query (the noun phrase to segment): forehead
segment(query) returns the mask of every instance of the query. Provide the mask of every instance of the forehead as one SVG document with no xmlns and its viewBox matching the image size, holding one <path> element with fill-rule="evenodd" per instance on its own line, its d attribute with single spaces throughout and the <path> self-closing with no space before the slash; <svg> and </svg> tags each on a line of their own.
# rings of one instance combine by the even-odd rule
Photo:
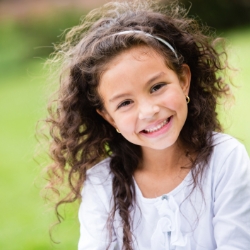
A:
<svg viewBox="0 0 250 250">
<path fill-rule="evenodd" d="M 106 64 L 106 67 L 104 71 L 111 69 L 122 61 L 125 63 L 132 63 L 130 62 L 134 60 L 141 61 L 145 61 L 149 59 L 150 58 L 155 58 L 165 61 L 164 57 L 154 49 L 148 46 L 144 45 L 139 45 L 141 46 L 136 46 L 124 51 L 120 53 L 116 56 L 110 61 Z"/>
<path fill-rule="evenodd" d="M 152 48 L 147 46 L 136 46 L 120 53 L 105 65 L 100 76 L 100 84 L 105 81 L 110 81 L 116 77 L 121 78 L 127 78 L 130 74 L 139 76 L 139 70 L 142 75 L 149 73 L 148 70 L 153 71 L 160 67 L 168 67 L 165 58 Z"/>
</svg>

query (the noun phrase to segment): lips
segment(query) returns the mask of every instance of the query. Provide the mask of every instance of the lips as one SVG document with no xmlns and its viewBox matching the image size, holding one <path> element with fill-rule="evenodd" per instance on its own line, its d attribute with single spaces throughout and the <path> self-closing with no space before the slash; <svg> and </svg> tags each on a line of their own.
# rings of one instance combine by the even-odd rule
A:
<svg viewBox="0 0 250 250">
<path fill-rule="evenodd" d="M 172 116 L 168 118 L 156 126 L 151 128 L 142 130 L 141 132 L 144 133 L 148 134 L 156 132 L 163 128 L 166 124 L 168 124 L 171 119 Z"/>
</svg>

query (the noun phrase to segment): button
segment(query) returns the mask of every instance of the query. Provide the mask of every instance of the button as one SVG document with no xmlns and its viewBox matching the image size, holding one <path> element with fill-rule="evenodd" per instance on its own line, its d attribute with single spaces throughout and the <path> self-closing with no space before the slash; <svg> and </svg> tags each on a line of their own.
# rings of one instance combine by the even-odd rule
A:
<svg viewBox="0 0 250 250">
<path fill-rule="evenodd" d="M 165 199 L 168 200 L 168 196 L 167 195 L 163 195 L 162 198 L 163 201 Z"/>
</svg>

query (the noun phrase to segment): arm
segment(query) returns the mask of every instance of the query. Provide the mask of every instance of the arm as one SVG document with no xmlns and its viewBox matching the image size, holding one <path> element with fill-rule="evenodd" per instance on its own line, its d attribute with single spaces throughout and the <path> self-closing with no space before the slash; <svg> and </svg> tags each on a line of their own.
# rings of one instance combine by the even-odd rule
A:
<svg viewBox="0 0 250 250">
<path fill-rule="evenodd" d="M 82 194 L 82 202 L 80 206 L 79 212 L 80 230 L 80 239 L 78 245 L 78 250 L 106 250 L 109 244 L 109 235 L 107 227 L 107 221 L 109 213 L 107 210 L 107 204 L 105 204 L 103 202 L 99 195 L 100 195 L 96 189 L 96 188 L 101 188 L 101 185 L 93 185 L 88 178 L 85 182 Z M 112 241 L 108 250 L 112 250 L 116 248 L 116 241 L 115 236 L 113 231 L 112 234 Z M 104 195 L 104 193 L 101 192 L 101 195 Z M 110 201 L 107 198 L 107 203 Z"/>
<path fill-rule="evenodd" d="M 231 151 L 219 173 L 215 176 L 214 211 L 214 217 L 213 222 L 214 230 L 214 234 L 217 246 L 217 250 L 250 250 L 250 165 L 249 158 L 245 149 L 240 143 Z"/>
</svg>

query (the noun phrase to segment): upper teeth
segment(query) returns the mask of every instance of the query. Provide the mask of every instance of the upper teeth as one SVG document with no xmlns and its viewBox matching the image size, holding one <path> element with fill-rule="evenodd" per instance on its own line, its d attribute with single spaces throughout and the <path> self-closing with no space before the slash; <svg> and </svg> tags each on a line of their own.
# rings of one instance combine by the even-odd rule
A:
<svg viewBox="0 0 250 250">
<path fill-rule="evenodd" d="M 168 121 L 169 120 L 164 120 L 163 122 L 154 128 L 149 129 L 145 129 L 145 131 L 151 133 L 149 132 L 153 132 L 157 131 L 163 127 Z"/>
</svg>

